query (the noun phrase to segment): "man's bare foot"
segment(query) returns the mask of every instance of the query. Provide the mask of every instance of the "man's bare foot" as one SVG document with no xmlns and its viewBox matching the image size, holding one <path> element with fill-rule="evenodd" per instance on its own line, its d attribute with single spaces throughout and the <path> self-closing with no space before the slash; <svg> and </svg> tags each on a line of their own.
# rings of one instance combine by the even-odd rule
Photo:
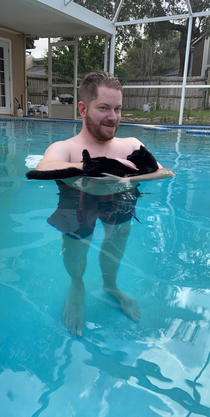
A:
<svg viewBox="0 0 210 417">
<path fill-rule="evenodd" d="M 84 287 L 82 288 L 75 288 L 73 285 L 66 299 L 62 314 L 62 319 L 63 325 L 64 323 L 73 337 L 75 334 L 80 337 L 82 336 L 84 332 L 85 314 L 83 300 L 84 302 Z"/>
<path fill-rule="evenodd" d="M 104 285 L 103 287 L 105 291 L 112 295 L 114 297 L 118 300 L 121 308 L 126 315 L 130 317 L 133 321 L 138 322 L 140 317 L 140 310 L 137 302 L 133 299 L 126 295 L 126 294 L 116 287 L 115 288 L 109 287 Z"/>
</svg>

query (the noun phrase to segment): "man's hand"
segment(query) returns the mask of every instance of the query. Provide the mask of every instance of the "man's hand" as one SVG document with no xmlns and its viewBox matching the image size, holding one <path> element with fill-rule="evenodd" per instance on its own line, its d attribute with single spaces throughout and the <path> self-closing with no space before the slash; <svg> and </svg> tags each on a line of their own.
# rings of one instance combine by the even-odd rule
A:
<svg viewBox="0 0 210 417">
<path fill-rule="evenodd" d="M 138 170 L 134 163 L 126 159 L 120 158 L 108 158 L 104 156 L 100 157 L 91 158 L 88 150 L 84 149 L 83 152 L 83 161 L 84 171 L 86 175 L 91 176 L 104 176 L 105 173 L 114 175 L 122 177 L 134 174 L 136 172 L 138 172 Z"/>
<path fill-rule="evenodd" d="M 138 171 L 138 169 L 135 164 L 130 161 L 126 159 L 120 158 L 114 158 L 121 163 L 129 168 L 133 169 L 134 170 Z"/>
</svg>

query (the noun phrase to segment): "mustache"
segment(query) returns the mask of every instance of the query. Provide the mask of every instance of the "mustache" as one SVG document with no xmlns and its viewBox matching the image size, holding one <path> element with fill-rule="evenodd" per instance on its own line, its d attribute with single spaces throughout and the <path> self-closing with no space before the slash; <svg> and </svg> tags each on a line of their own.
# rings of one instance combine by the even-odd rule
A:
<svg viewBox="0 0 210 417">
<path fill-rule="evenodd" d="M 105 125 L 111 127 L 116 127 L 119 125 L 117 123 L 113 122 L 101 122 L 101 125 Z"/>
</svg>

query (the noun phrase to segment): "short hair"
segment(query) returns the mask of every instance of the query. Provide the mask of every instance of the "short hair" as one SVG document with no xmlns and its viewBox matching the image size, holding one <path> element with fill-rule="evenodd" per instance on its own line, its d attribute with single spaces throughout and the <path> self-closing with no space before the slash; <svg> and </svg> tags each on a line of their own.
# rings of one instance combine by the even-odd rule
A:
<svg viewBox="0 0 210 417">
<path fill-rule="evenodd" d="M 80 100 L 84 102 L 88 107 L 92 101 L 98 98 L 98 87 L 106 87 L 108 88 L 117 90 L 122 92 L 122 86 L 119 80 L 112 74 L 108 72 L 99 71 L 95 71 L 89 73 L 84 76 L 83 77 L 80 84 L 79 94 Z"/>
</svg>

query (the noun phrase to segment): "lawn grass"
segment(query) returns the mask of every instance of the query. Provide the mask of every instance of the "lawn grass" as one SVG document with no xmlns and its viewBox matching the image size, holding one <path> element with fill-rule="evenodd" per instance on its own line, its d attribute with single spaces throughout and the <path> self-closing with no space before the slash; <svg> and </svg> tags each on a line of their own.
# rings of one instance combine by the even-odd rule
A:
<svg viewBox="0 0 210 417">
<path fill-rule="evenodd" d="M 165 110 L 151 110 L 150 113 L 135 109 L 129 110 L 122 110 L 122 121 L 127 121 L 145 123 L 154 123 L 156 124 L 161 123 L 174 124 L 178 124 L 179 120 L 179 111 Z M 200 110 L 185 110 L 183 116 L 183 120 L 182 124 L 197 125 L 210 125 L 210 110 L 198 109 Z"/>
</svg>

